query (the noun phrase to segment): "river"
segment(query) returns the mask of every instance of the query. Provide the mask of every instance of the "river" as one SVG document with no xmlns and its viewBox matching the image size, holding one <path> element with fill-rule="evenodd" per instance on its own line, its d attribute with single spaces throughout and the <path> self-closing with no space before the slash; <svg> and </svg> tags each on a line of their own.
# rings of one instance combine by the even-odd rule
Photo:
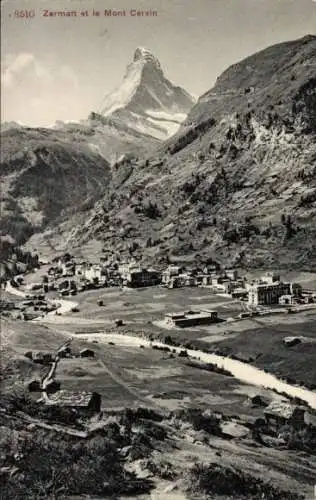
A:
<svg viewBox="0 0 316 500">
<path fill-rule="evenodd" d="M 273 375 L 265 372 L 249 364 L 226 357 L 220 356 L 215 354 L 205 353 L 199 350 L 186 349 L 189 356 L 195 359 L 198 359 L 206 363 L 212 363 L 219 367 L 229 371 L 236 378 L 242 382 L 275 390 L 281 393 L 284 393 L 292 397 L 297 397 L 306 402 L 312 408 L 316 410 L 316 393 L 305 388 L 289 384 L 280 380 Z M 114 341 L 119 345 L 130 345 L 151 347 L 153 344 L 162 347 L 170 347 L 169 345 L 156 341 L 152 342 L 142 338 L 127 335 L 99 333 L 93 334 L 78 334 L 74 337 L 91 341 L 95 340 L 107 342 Z M 178 353 L 184 350 L 184 348 L 171 346 Z"/>
<path fill-rule="evenodd" d="M 203 352 L 199 350 L 186 349 L 189 356 L 195 359 L 198 359 L 206 363 L 212 363 L 219 367 L 229 371 L 234 377 L 243 382 L 254 385 L 276 390 L 289 396 L 299 398 L 309 404 L 311 408 L 316 409 L 316 393 L 305 388 L 287 383 L 280 380 L 273 375 L 265 372 L 249 364 L 223 356 Z M 125 344 L 138 346 L 142 345 L 150 347 L 153 342 L 137 337 L 127 335 L 115 334 L 97 333 L 95 334 L 77 334 L 76 337 L 91 341 L 93 340 L 114 341 L 119 344 Z M 55 302 L 59 305 L 58 311 L 62 314 L 66 314 L 78 303 L 71 301 L 61 299 Z M 45 316 L 45 320 L 39 317 L 36 321 L 45 321 L 50 320 L 53 322 L 56 317 L 55 311 Z M 16 295 L 25 296 L 23 292 L 19 291 L 7 284 L 7 291 Z M 171 347 L 161 342 L 155 341 L 154 344 L 163 347 Z M 176 352 L 180 352 L 184 348 L 171 346 Z"/>
</svg>

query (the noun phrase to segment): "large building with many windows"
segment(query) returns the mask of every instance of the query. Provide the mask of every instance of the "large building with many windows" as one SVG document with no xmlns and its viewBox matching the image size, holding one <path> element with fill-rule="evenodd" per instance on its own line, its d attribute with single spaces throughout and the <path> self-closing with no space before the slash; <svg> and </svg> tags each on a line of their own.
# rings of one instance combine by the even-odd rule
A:
<svg viewBox="0 0 316 500">
<path fill-rule="evenodd" d="M 151 269 L 144 269 L 140 268 L 138 269 L 134 269 L 126 273 L 125 278 L 124 276 L 123 284 L 128 287 L 133 288 L 152 286 L 157 285 L 161 283 L 161 275 L 158 271 Z"/>
<path fill-rule="evenodd" d="M 248 304 L 253 306 L 262 305 L 267 305 L 278 304 L 280 297 L 284 295 L 291 295 L 291 290 L 290 283 L 275 282 L 271 283 L 257 283 L 250 286 L 248 290 Z"/>
</svg>

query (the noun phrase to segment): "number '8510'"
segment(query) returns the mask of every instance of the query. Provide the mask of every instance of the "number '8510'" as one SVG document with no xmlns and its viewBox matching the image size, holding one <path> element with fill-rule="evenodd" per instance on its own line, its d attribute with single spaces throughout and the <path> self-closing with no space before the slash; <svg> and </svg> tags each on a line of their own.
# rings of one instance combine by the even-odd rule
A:
<svg viewBox="0 0 316 500">
<path fill-rule="evenodd" d="M 14 17 L 19 18 L 31 18 L 35 17 L 35 11 L 33 10 L 15 10 L 14 13 Z"/>
</svg>

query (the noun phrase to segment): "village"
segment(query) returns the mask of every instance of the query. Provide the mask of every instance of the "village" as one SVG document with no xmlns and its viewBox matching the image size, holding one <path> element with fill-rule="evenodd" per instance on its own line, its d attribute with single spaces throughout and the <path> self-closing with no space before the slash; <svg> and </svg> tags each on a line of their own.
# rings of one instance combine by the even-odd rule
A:
<svg viewBox="0 0 316 500">
<path fill-rule="evenodd" d="M 54 259 L 50 264 L 44 262 L 40 267 L 40 279 L 36 282 L 25 284 L 25 275 L 21 274 L 2 284 L 4 288 L 9 285 L 11 291 L 19 294 L 22 288 L 25 301 L 13 306 L 3 301 L 2 306 L 3 314 L 26 320 L 30 320 L 42 317 L 48 313 L 60 314 L 61 299 L 73 297 L 85 291 L 105 288 L 136 289 L 154 287 L 164 288 L 169 290 L 187 288 L 203 288 L 213 295 L 232 298 L 240 303 L 240 311 L 234 319 L 244 319 L 248 317 L 284 312 L 293 313 L 315 307 L 316 301 L 316 290 L 306 290 L 298 283 L 282 280 L 280 274 L 273 272 L 267 272 L 254 280 L 240 275 L 238 269 L 226 268 L 215 262 L 201 267 L 170 265 L 163 269 L 145 268 L 135 260 L 123 261 L 112 259 L 95 264 L 77 259 L 67 253 Z M 215 323 L 221 321 L 216 310 L 196 310 L 169 312 L 164 316 L 167 324 L 181 327 Z M 97 303 L 100 307 L 105 304 L 101 298 Z M 75 305 L 70 312 L 79 312 Z"/>
</svg>

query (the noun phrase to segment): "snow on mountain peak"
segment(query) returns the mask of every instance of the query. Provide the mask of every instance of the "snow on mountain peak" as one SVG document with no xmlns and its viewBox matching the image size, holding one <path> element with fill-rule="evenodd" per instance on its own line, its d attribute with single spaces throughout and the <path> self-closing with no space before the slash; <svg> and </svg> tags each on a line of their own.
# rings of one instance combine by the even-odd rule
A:
<svg viewBox="0 0 316 500">
<path fill-rule="evenodd" d="M 158 59 L 155 56 L 149 49 L 142 47 L 138 47 L 135 51 L 133 59 L 133 61 L 136 61 L 141 60 L 145 62 L 149 62 L 153 63 L 158 67 L 160 68 L 160 64 Z"/>
<path fill-rule="evenodd" d="M 142 47 L 137 47 L 134 53 L 133 60 L 128 66 L 121 85 L 105 97 L 101 106 L 100 114 L 107 116 L 115 114 L 115 118 L 119 118 L 126 124 L 139 131 L 160 139 L 164 139 L 175 133 L 180 123 L 179 117 L 184 118 L 196 100 L 180 87 L 174 85 L 165 77 L 159 61 L 149 49 Z"/>
</svg>

